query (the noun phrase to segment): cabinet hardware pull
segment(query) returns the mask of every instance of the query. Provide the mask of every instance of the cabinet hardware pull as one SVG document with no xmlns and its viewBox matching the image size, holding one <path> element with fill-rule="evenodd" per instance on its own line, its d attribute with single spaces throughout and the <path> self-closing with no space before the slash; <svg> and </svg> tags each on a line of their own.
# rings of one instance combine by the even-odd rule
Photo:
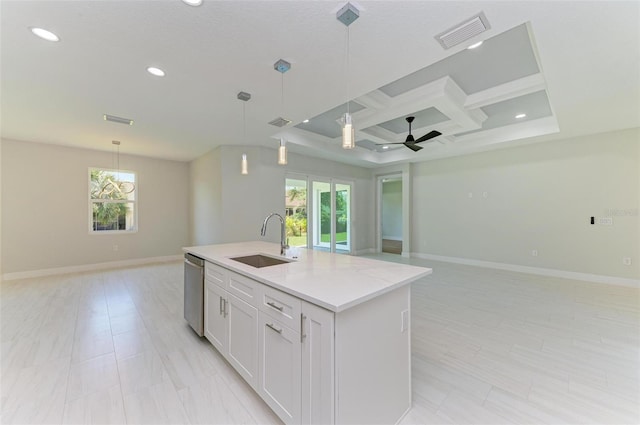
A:
<svg viewBox="0 0 640 425">
<path fill-rule="evenodd" d="M 305 315 L 301 313 L 300 318 L 300 325 L 301 331 L 300 329 L 301 334 L 300 341 L 302 344 L 307 335 L 304 332 L 304 322 L 306 318 L 306 316 Z"/>
<path fill-rule="evenodd" d="M 278 306 L 272 302 L 265 303 L 273 308 L 278 310 L 282 312 L 283 310 L 283 306 Z"/>
<path fill-rule="evenodd" d="M 266 326 L 270 328 L 280 334 L 282 333 L 282 329 L 280 329 L 276 328 L 273 324 L 266 323 Z"/>
<path fill-rule="evenodd" d="M 219 310 L 220 310 L 219 314 L 222 315 L 223 313 L 223 300 L 221 296 L 219 298 Z"/>
</svg>

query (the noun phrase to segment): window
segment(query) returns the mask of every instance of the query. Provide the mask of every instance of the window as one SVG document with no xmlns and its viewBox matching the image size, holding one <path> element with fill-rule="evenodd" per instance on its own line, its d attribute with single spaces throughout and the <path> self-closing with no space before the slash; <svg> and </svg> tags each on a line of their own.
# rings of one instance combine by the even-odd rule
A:
<svg viewBox="0 0 640 425">
<path fill-rule="evenodd" d="M 137 196 L 136 183 L 136 176 L 134 172 L 129 171 L 89 168 L 89 175 L 89 229 L 90 233 L 133 232 L 137 230 L 137 217 L 136 200 Z"/>
</svg>

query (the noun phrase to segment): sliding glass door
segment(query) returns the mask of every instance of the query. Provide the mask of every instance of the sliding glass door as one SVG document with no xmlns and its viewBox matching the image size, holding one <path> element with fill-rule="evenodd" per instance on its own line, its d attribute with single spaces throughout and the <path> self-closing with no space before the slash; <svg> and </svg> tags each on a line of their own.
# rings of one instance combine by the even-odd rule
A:
<svg viewBox="0 0 640 425">
<path fill-rule="evenodd" d="M 328 178 L 308 178 L 304 176 L 291 175 L 285 179 L 285 203 L 287 234 L 289 245 L 293 247 L 306 247 L 311 249 L 350 254 L 352 249 L 352 183 Z"/>
<path fill-rule="evenodd" d="M 288 244 L 292 247 L 308 247 L 308 235 L 307 227 L 308 223 L 307 216 L 307 179 L 301 179 L 287 178 L 285 182 L 285 203 L 286 225 Z"/>
<path fill-rule="evenodd" d="M 312 217 L 312 248 L 332 252 L 351 253 L 351 183 L 340 183 L 330 180 L 313 179 L 311 183 L 313 212 Z"/>
</svg>

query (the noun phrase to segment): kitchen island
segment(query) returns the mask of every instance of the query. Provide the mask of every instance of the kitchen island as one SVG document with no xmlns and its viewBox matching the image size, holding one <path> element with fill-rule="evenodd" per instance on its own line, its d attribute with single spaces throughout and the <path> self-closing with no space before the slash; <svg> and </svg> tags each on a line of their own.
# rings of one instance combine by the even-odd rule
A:
<svg viewBox="0 0 640 425">
<path fill-rule="evenodd" d="M 263 242 L 248 242 L 183 248 L 187 252 L 205 260 L 204 327 L 205 336 L 285 423 L 397 423 L 411 407 L 410 296 L 410 282 L 431 273 L 431 269 L 324 252 L 300 249 L 297 259 L 279 257 L 280 245 Z M 281 264 L 258 268 L 232 259 L 257 254 L 287 260 Z"/>
</svg>

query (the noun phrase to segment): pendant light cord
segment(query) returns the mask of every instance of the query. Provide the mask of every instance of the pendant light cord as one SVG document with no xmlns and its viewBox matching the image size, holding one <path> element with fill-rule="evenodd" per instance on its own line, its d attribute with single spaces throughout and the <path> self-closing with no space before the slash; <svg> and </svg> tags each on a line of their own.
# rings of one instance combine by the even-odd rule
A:
<svg viewBox="0 0 640 425">
<path fill-rule="evenodd" d="M 118 183 L 120 179 L 119 162 L 119 154 L 120 146 L 118 143 L 117 148 L 117 177 Z"/>
<path fill-rule="evenodd" d="M 282 72 L 281 75 L 281 115 L 284 119 L 284 72 Z"/>
<path fill-rule="evenodd" d="M 246 102 L 243 102 L 243 143 L 247 144 L 246 143 Z"/>
<path fill-rule="evenodd" d="M 346 60 L 346 69 L 347 67 L 346 76 L 346 83 L 347 103 L 347 114 L 349 114 L 350 110 L 349 84 L 350 74 L 350 35 L 349 26 L 347 26 L 347 46 L 346 51 L 347 55 Z"/>
</svg>

